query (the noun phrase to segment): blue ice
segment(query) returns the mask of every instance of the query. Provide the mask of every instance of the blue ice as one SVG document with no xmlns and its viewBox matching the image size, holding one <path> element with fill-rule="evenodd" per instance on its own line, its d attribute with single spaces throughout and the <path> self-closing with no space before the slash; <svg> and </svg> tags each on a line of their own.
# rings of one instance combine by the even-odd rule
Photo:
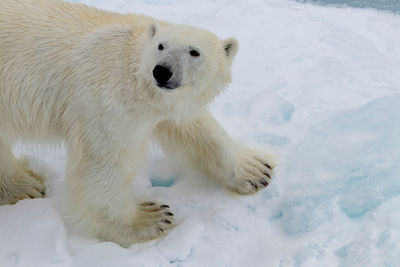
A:
<svg viewBox="0 0 400 267">
<path fill-rule="evenodd" d="M 331 205 L 332 197 L 330 196 L 321 195 L 317 196 L 311 196 L 303 198 L 295 198 L 284 203 L 281 210 L 282 214 L 282 220 L 284 228 L 287 234 L 291 236 L 295 235 L 300 233 L 309 232 L 313 230 L 324 222 L 331 220 L 333 215 L 332 214 Z"/>
<path fill-rule="evenodd" d="M 175 182 L 176 178 L 174 177 L 151 177 L 150 179 L 152 187 L 171 187 Z"/>
<path fill-rule="evenodd" d="M 392 198 L 400 195 L 400 95 L 392 97 L 387 97 L 373 101 L 358 108 L 338 115 L 318 125 L 312 129 L 310 135 L 294 150 L 292 162 L 288 163 L 290 167 L 287 171 L 288 178 L 293 181 L 291 194 L 281 206 L 283 226 L 289 235 L 312 231 L 317 227 L 327 221 L 335 219 L 330 211 L 333 205 L 337 205 L 348 218 L 361 218 L 368 212 L 378 207 L 383 203 Z M 302 184 L 303 180 L 296 177 L 305 177 L 307 185 Z"/>
<path fill-rule="evenodd" d="M 290 139 L 289 138 L 285 136 L 282 136 L 266 133 L 262 134 L 260 134 L 255 136 L 255 140 L 258 142 L 262 143 L 266 143 L 275 146 L 282 146 L 286 145 L 290 143 Z"/>
<path fill-rule="evenodd" d="M 300 2 L 316 3 L 317 4 L 326 5 L 347 6 L 361 8 L 374 8 L 376 9 L 388 11 L 400 14 L 400 1 L 396 0 L 297 0 Z"/>
</svg>

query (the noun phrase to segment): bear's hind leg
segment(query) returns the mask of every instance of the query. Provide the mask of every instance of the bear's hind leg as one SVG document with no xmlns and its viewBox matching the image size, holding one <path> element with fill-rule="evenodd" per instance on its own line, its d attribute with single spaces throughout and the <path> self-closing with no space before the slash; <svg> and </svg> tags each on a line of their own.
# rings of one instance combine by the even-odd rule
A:
<svg viewBox="0 0 400 267">
<path fill-rule="evenodd" d="M 0 205 L 7 204 L 14 204 L 20 200 L 30 198 L 41 198 L 45 196 L 45 187 L 41 178 L 26 168 L 26 159 L 16 159 L 12 153 L 11 146 L 0 140 Z"/>
</svg>

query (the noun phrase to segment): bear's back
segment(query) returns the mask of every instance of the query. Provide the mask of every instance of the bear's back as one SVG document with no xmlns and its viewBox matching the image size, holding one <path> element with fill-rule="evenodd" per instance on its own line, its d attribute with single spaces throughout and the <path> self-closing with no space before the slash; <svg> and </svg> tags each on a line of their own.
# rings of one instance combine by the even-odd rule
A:
<svg viewBox="0 0 400 267">
<path fill-rule="evenodd" d="M 113 23 L 130 23 L 135 22 L 134 15 L 124 15 L 117 13 L 101 10 L 81 4 L 74 4 L 57 0 L 0 0 L 0 36 L 4 38 L 6 33 L 14 33 L 20 31 L 28 34 L 33 31 L 38 31 L 42 34 L 47 31 L 51 31 L 54 35 L 55 33 L 82 34 L 88 32 L 103 25 Z"/>
<path fill-rule="evenodd" d="M 83 55 L 82 48 L 91 51 L 96 49 L 94 42 L 88 44 L 91 35 L 103 26 L 111 24 L 126 25 L 131 28 L 142 31 L 152 18 L 130 14 L 126 15 L 105 11 L 79 4 L 73 4 L 57 0 L 0 0 L 0 115 L 0 128 L 11 126 L 6 123 L 7 118 L 18 118 L 18 122 L 14 126 L 24 125 L 34 132 L 39 132 L 41 128 L 49 128 L 47 124 L 58 119 L 63 113 L 66 103 L 78 102 L 70 99 L 76 90 L 80 95 L 85 94 L 79 87 L 78 80 L 72 77 L 81 73 L 80 67 L 88 65 L 87 59 Z M 93 68 L 99 68 L 98 64 Z"/>
</svg>

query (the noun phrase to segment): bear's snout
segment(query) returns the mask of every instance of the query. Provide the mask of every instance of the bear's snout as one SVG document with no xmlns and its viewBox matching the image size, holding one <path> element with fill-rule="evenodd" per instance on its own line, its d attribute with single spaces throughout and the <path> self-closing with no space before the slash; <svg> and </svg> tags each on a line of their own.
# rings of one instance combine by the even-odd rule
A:
<svg viewBox="0 0 400 267">
<path fill-rule="evenodd" d="M 169 81 L 173 74 L 168 67 L 157 65 L 153 70 L 153 77 L 154 77 L 156 81 L 158 86 L 163 87 L 165 87 L 171 89 L 168 85 L 168 81 Z"/>
</svg>

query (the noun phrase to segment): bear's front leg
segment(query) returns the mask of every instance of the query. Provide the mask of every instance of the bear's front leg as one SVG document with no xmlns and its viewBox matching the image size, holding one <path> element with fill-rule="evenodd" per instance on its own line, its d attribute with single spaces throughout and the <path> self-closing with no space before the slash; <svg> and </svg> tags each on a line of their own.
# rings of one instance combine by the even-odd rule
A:
<svg viewBox="0 0 400 267">
<path fill-rule="evenodd" d="M 271 179 L 274 166 L 269 155 L 246 147 L 233 141 L 216 121 L 209 112 L 206 112 L 193 121 L 179 124 L 173 121 L 164 121 L 157 126 L 155 136 L 165 151 L 184 154 L 189 159 L 209 176 L 217 179 L 226 187 L 232 191 L 241 194 L 252 194 L 269 185 Z"/>
<path fill-rule="evenodd" d="M 154 201 L 144 200 L 135 200 L 131 188 L 131 182 L 134 177 L 136 168 L 146 156 L 142 154 L 144 149 L 138 148 L 140 155 L 131 152 L 136 150 L 126 149 L 126 146 L 108 142 L 109 145 L 98 148 L 94 145 L 88 145 L 89 141 L 84 144 L 78 145 L 79 150 L 69 149 L 69 157 L 66 172 L 66 194 L 67 216 L 80 226 L 89 231 L 99 239 L 105 241 L 112 241 L 126 248 L 134 243 L 148 241 L 159 237 L 167 233 L 173 226 L 173 216 L 168 205 L 158 203 Z"/>
</svg>

